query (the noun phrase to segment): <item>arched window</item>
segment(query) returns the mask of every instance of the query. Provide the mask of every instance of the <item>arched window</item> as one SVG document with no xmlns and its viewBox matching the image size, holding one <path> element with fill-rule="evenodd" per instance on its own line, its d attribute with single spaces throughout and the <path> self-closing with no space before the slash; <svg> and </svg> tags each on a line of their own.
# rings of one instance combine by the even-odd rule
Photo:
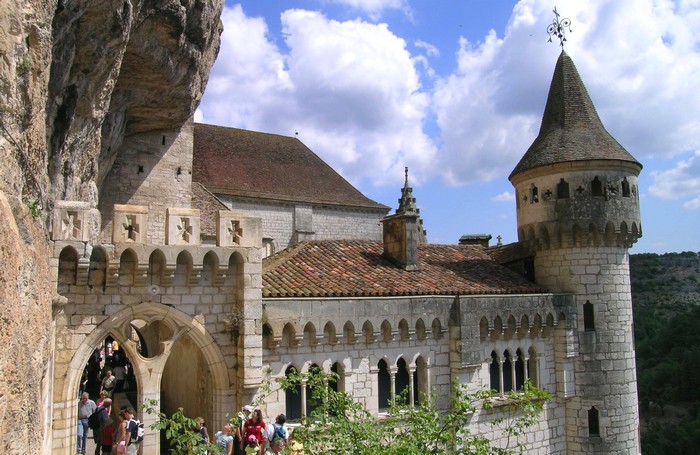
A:
<svg viewBox="0 0 700 455">
<path fill-rule="evenodd" d="M 431 328 L 432 333 L 434 340 L 438 340 L 442 338 L 442 328 L 440 320 L 437 318 L 435 318 L 432 323 Z"/>
<path fill-rule="evenodd" d="M 395 377 L 395 389 L 396 405 L 404 405 L 410 403 L 410 399 L 409 395 L 410 391 L 409 384 L 410 378 L 406 362 L 403 358 L 399 358 L 397 362 L 397 369 Z"/>
<path fill-rule="evenodd" d="M 499 360 L 496 352 L 492 350 L 491 357 L 491 361 L 489 366 L 490 380 L 490 389 L 500 392 L 500 375 Z"/>
<path fill-rule="evenodd" d="M 590 301 L 585 301 L 587 302 L 583 305 L 584 327 L 584 331 L 595 331 L 594 311 L 593 304 L 590 303 Z"/>
<path fill-rule="evenodd" d="M 291 389 L 286 390 L 285 397 L 285 413 L 288 421 L 292 421 L 301 419 L 301 385 L 297 380 Z M 290 366 L 285 370 L 285 376 L 289 379 L 290 376 L 297 373 L 296 367 Z"/>
<path fill-rule="evenodd" d="M 557 185 L 557 198 L 560 199 L 566 199 L 570 198 L 569 184 L 570 183 L 566 182 L 562 177 Z"/>
<path fill-rule="evenodd" d="M 317 397 L 313 397 L 313 390 L 307 382 L 306 386 L 306 391 L 305 396 L 306 400 L 305 405 L 305 415 L 310 416 L 313 412 L 322 403 L 319 403 Z M 318 365 L 314 364 L 309 367 L 309 375 L 317 376 L 321 371 Z"/>
<path fill-rule="evenodd" d="M 189 284 L 191 269 L 192 271 L 192 258 L 189 252 L 183 251 L 177 256 L 176 263 L 176 267 L 173 280 L 173 284 L 176 286 L 186 286 Z"/>
<path fill-rule="evenodd" d="M 534 347 L 530 347 L 528 352 L 529 356 L 527 363 L 528 378 L 534 387 L 539 387 L 539 380 L 537 354 Z"/>
<path fill-rule="evenodd" d="M 378 370 L 377 374 L 378 386 L 378 408 L 380 411 L 384 411 L 390 407 L 391 393 L 391 382 L 389 370 L 386 361 L 383 359 L 379 361 L 377 366 Z"/>
<path fill-rule="evenodd" d="M 216 284 L 216 279 L 218 271 L 219 266 L 219 262 L 218 258 L 214 252 L 210 251 L 205 255 L 203 259 L 202 270 L 199 282 L 199 286 L 212 286 Z"/>
<path fill-rule="evenodd" d="M 630 197 L 630 185 L 626 177 L 625 177 L 622 182 L 622 196 L 625 197 Z"/>
<path fill-rule="evenodd" d="M 393 341 L 393 337 L 391 325 L 387 320 L 384 320 L 381 325 L 381 327 L 382 341 L 387 342 Z"/>
<path fill-rule="evenodd" d="M 61 252 L 59 256 L 58 277 L 59 293 L 64 293 L 68 291 L 67 286 L 76 284 L 78 264 L 78 252 L 73 248 L 67 245 Z M 60 288 L 65 287 L 65 290 Z"/>
<path fill-rule="evenodd" d="M 324 342 L 327 344 L 334 344 L 337 342 L 335 325 L 330 321 L 329 320 L 324 327 Z"/>
<path fill-rule="evenodd" d="M 588 421 L 589 437 L 600 437 L 599 419 L 599 411 L 595 407 L 591 407 L 588 411 Z"/>
<path fill-rule="evenodd" d="M 592 196 L 596 197 L 600 197 L 604 195 L 603 192 L 603 186 L 601 180 L 596 176 L 591 183 L 591 186 Z"/>
<path fill-rule="evenodd" d="M 138 260 L 136 254 L 131 249 L 127 249 L 122 254 L 120 258 L 120 265 L 118 275 L 119 285 L 125 286 L 133 285 L 134 283 Z"/>
<path fill-rule="evenodd" d="M 538 203 L 539 201 L 538 188 L 533 184 L 530 191 L 531 195 L 530 202 L 533 203 Z"/>
<path fill-rule="evenodd" d="M 374 342 L 374 338 L 373 327 L 370 321 L 368 319 L 363 325 L 362 332 L 364 336 L 366 344 L 370 344 Z"/>
<path fill-rule="evenodd" d="M 351 321 L 347 321 L 344 326 L 343 329 L 343 336 L 347 344 L 354 344 L 356 340 L 355 339 L 355 331 L 354 326 Z"/>
<path fill-rule="evenodd" d="M 503 391 L 505 392 L 512 391 L 514 386 L 513 381 L 513 374 L 514 360 L 509 351 L 505 349 L 504 353 L 503 372 L 503 382 L 504 386 Z"/>
<path fill-rule="evenodd" d="M 166 259 L 164 254 L 161 250 L 157 249 L 151 253 L 149 257 L 148 280 L 151 285 L 161 286 L 165 270 L 166 263 Z"/>
<path fill-rule="evenodd" d="M 88 274 L 88 285 L 91 287 L 98 287 L 104 289 L 106 284 L 107 262 L 107 257 L 105 251 L 99 247 L 94 247 L 90 257 L 90 264 Z"/>
<path fill-rule="evenodd" d="M 430 391 L 428 372 L 428 367 L 427 363 L 423 357 L 419 356 L 416 360 L 416 370 L 414 373 L 414 403 L 417 405 L 428 399 Z"/>
<path fill-rule="evenodd" d="M 419 318 L 416 322 L 416 339 L 419 341 L 424 341 L 426 338 L 426 331 L 425 324 L 422 319 Z"/>
<path fill-rule="evenodd" d="M 274 348 L 274 333 L 272 327 L 269 323 L 265 323 L 262 328 L 263 336 L 263 348 L 270 349 Z"/>
<path fill-rule="evenodd" d="M 399 337 L 401 341 L 408 341 L 410 336 L 409 331 L 409 327 L 407 322 L 405 319 L 401 319 L 399 323 Z"/>
<path fill-rule="evenodd" d="M 283 328 L 282 332 L 281 343 L 281 347 L 290 348 L 296 346 L 296 332 L 293 325 L 290 323 L 286 323 Z"/>
<path fill-rule="evenodd" d="M 526 366 L 524 362 L 524 356 L 521 350 L 519 348 L 516 352 L 515 373 L 516 381 L 515 390 L 523 390 L 525 381 L 525 370 Z"/>
<path fill-rule="evenodd" d="M 336 392 L 345 392 L 345 372 L 343 364 L 339 362 L 334 362 L 331 368 L 334 378 L 329 381 L 329 387 Z"/>
<path fill-rule="evenodd" d="M 316 336 L 316 329 L 313 323 L 309 322 L 305 325 L 303 332 L 304 336 L 305 345 L 310 346 L 315 346 L 317 341 Z"/>
</svg>

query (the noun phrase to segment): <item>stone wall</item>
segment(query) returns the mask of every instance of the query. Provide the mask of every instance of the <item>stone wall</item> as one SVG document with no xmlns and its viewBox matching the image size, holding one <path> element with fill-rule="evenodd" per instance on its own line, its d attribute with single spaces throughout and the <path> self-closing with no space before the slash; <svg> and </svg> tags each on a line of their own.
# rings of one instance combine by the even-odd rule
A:
<svg viewBox="0 0 700 455">
<path fill-rule="evenodd" d="M 56 317 L 56 351 L 53 402 L 53 454 L 73 454 L 76 432 L 76 406 L 80 379 L 88 358 L 95 348 L 102 346 L 107 335 L 115 338 L 126 352 L 134 368 L 138 392 L 135 406 L 150 398 L 158 401 L 156 408 L 171 413 L 181 406 L 191 418 L 201 414 L 212 428 L 221 428 L 231 412 L 250 398 L 244 394 L 242 379 L 249 383 L 259 382 L 261 368 L 253 368 L 250 358 L 260 358 L 261 316 L 261 256 L 259 247 L 247 248 L 203 246 L 157 246 L 131 243 L 102 246 L 106 260 L 100 263 L 89 250 L 87 256 L 74 254 L 85 244 L 73 241 L 55 241 L 52 266 L 58 271 L 56 285 L 67 300 L 62 312 Z M 143 453 L 158 453 L 159 437 L 148 429 Z M 148 425 L 154 421 L 154 416 L 143 413 L 139 417 Z M 235 329 L 241 328 L 240 337 L 233 336 L 232 314 L 235 321 Z M 241 327 L 253 325 L 253 329 L 246 334 Z M 257 352 L 248 347 L 258 345 Z"/>
<path fill-rule="evenodd" d="M 449 410 L 450 389 L 455 378 L 472 393 L 490 387 L 492 353 L 496 352 L 501 361 L 506 350 L 514 356 L 519 348 L 526 362 L 532 360 L 532 381 L 553 396 L 539 424 L 522 439 L 528 444 L 528 453 L 566 453 L 566 435 L 564 398 L 556 346 L 571 327 L 565 319 L 576 314 L 571 296 L 538 295 L 532 296 L 417 297 L 364 299 L 265 299 L 264 366 L 271 379 L 283 377 L 290 365 L 303 374 L 314 364 L 327 372 L 334 368 L 340 372 L 340 389 L 350 393 L 375 415 L 383 413 L 379 406 L 378 362 L 385 360 L 392 375 L 396 374 L 400 358 L 404 361 L 409 372 L 417 374 L 415 387 L 422 392 L 430 390 L 435 393 L 438 409 Z M 501 426 L 493 426 L 494 420 L 509 416 L 506 400 L 492 410 L 475 412 L 470 431 L 488 438 L 504 448 L 508 442 Z M 273 386 L 273 392 L 264 405 L 264 415 L 271 417 L 286 412 L 286 392 Z"/>
<path fill-rule="evenodd" d="M 334 239 L 363 239 L 381 241 L 382 237 L 382 229 L 379 221 L 387 214 L 383 211 L 365 211 L 342 207 L 318 206 L 306 204 L 298 204 L 278 202 L 250 201 L 240 200 L 231 196 L 221 194 L 217 196 L 232 210 L 244 213 L 248 216 L 262 218 L 262 232 L 263 238 L 272 239 L 274 253 L 305 239 L 323 240 Z"/>
<path fill-rule="evenodd" d="M 148 230 L 145 239 L 148 243 L 165 244 L 165 236 L 166 208 L 191 208 L 192 204 L 192 140 L 193 124 L 190 120 L 178 130 L 156 131 L 131 135 L 122 143 L 122 151 L 116 159 L 102 187 L 99 207 L 102 215 L 102 243 L 111 243 L 112 231 L 112 217 L 114 204 L 124 204 L 144 206 L 148 209 Z"/>
<path fill-rule="evenodd" d="M 568 359 L 575 378 L 575 394 L 567 403 L 568 423 L 569 453 L 639 453 L 638 440 L 639 417 L 638 412 L 635 355 L 632 325 L 633 321 L 629 275 L 628 251 L 623 247 L 590 247 L 586 248 L 569 248 L 541 251 L 536 254 L 535 265 L 539 283 L 554 289 L 574 293 L 577 305 L 577 332 L 573 335 L 577 340 L 578 352 L 572 352 Z M 599 412 L 600 435 L 590 435 L 588 412 L 593 408 Z M 586 306 L 590 307 L 589 318 L 586 317 Z"/>
</svg>

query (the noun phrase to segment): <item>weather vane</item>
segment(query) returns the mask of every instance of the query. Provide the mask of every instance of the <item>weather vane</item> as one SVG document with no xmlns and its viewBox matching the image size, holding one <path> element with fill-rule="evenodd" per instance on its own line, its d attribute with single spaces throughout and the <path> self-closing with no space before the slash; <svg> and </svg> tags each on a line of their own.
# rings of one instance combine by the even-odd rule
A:
<svg viewBox="0 0 700 455">
<path fill-rule="evenodd" d="M 552 23 L 548 26 L 547 31 L 549 38 L 548 42 L 552 42 L 552 37 L 555 36 L 560 39 L 560 46 L 563 48 L 565 42 L 567 41 L 565 35 L 567 28 L 569 33 L 573 32 L 570 27 L 571 21 L 570 19 L 566 18 L 560 20 L 560 15 L 555 6 L 553 10 L 555 17 Z"/>
</svg>

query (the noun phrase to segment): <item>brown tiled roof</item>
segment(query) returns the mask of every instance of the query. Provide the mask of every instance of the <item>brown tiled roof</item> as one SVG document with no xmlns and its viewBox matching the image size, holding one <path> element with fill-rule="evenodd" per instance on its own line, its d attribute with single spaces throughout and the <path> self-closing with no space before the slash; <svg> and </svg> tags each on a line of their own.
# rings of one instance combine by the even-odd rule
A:
<svg viewBox="0 0 700 455">
<path fill-rule="evenodd" d="M 194 125 L 193 180 L 202 184 L 213 193 L 251 198 L 337 205 L 373 209 L 386 212 L 389 208 L 367 198 L 296 138 L 233 128 L 201 124 Z"/>
<path fill-rule="evenodd" d="M 641 165 L 607 131 L 602 123 L 572 60 L 566 53 L 562 51 L 555 68 L 539 134 L 533 143 L 510 175 L 509 180 L 516 174 L 534 168 L 557 163 L 586 160 L 615 160 L 628 161 L 638 165 L 641 171 Z"/>
<path fill-rule="evenodd" d="M 509 264 L 529 258 L 534 256 L 534 252 L 523 242 L 509 243 L 511 244 L 493 246 L 484 250 L 493 260 L 502 265 Z"/>
<path fill-rule="evenodd" d="M 529 282 L 514 272 L 496 263 L 485 253 L 483 248 L 466 245 L 445 245 L 425 244 L 418 247 L 419 271 L 406 271 L 382 257 L 383 247 L 382 242 L 343 240 L 305 241 L 263 260 L 263 297 L 355 297 L 421 295 L 477 295 L 531 293 L 547 292 L 544 288 Z"/>
<path fill-rule="evenodd" d="M 193 182 L 192 185 L 192 207 L 200 210 L 200 231 L 203 236 L 216 236 L 216 228 L 217 212 L 220 210 L 229 210 L 226 205 L 199 183 Z"/>
</svg>

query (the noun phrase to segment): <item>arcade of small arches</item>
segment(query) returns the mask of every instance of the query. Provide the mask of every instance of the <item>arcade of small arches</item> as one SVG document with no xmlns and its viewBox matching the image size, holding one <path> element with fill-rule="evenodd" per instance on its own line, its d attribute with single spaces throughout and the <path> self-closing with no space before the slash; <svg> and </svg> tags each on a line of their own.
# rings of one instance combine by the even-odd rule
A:
<svg viewBox="0 0 700 455">
<path fill-rule="evenodd" d="M 348 344 L 362 343 L 369 344 L 377 342 L 408 341 L 414 340 L 423 341 L 431 337 L 435 340 L 440 340 L 444 334 L 443 325 L 438 318 L 433 319 L 429 331 L 422 318 L 418 318 L 414 325 L 410 325 L 406 319 L 402 318 L 399 322 L 395 331 L 390 322 L 386 319 L 382 321 L 377 332 L 369 319 L 362 324 L 361 332 L 357 332 L 354 324 L 350 320 L 344 323 L 341 335 L 338 333 L 335 325 L 331 320 L 325 323 L 322 334 L 318 334 L 315 325 L 311 322 L 307 322 L 301 331 L 294 322 L 288 322 L 283 325 L 281 330 L 275 331 L 270 323 L 265 323 L 263 327 L 263 346 L 268 349 L 285 348 L 293 348 L 303 346 L 312 347 L 321 343 L 330 345 L 343 343 Z"/>
<path fill-rule="evenodd" d="M 240 285 L 241 266 L 245 260 L 240 252 L 220 248 L 210 249 L 206 252 L 201 248 L 184 248 L 180 246 L 164 246 L 149 249 L 137 248 L 143 254 L 137 254 L 135 249 L 127 248 L 122 251 L 118 261 L 110 261 L 107 250 L 100 246 L 93 247 L 89 259 L 82 258 L 74 246 L 68 245 L 63 248 L 59 254 L 58 275 L 59 295 L 68 285 L 86 285 L 92 288 L 104 288 L 108 286 L 227 286 Z M 149 252 L 147 261 L 143 256 Z"/>
<path fill-rule="evenodd" d="M 612 221 L 608 221 L 602 229 L 597 223 L 591 222 L 586 229 L 577 223 L 566 226 L 560 223 L 542 223 L 536 226 L 532 225 L 526 228 L 522 227 L 518 231 L 520 241 L 528 241 L 535 242 L 539 250 L 555 249 L 559 248 L 576 247 L 622 246 L 629 249 L 641 235 L 641 228 L 636 222 L 632 222 L 630 227 L 627 222 L 623 221 L 617 227 Z"/>
<path fill-rule="evenodd" d="M 422 355 L 418 354 L 408 361 L 401 355 L 392 363 L 385 355 L 370 369 L 370 373 L 374 378 L 377 387 L 376 404 L 380 413 L 385 412 L 392 404 L 403 404 L 413 407 L 421 403 L 426 397 L 430 391 L 429 364 Z M 311 387 L 307 382 L 305 374 L 309 373 L 322 372 L 328 375 L 328 379 L 324 381 L 324 385 L 337 392 L 346 392 L 346 379 L 352 374 L 346 361 L 329 361 L 320 366 L 316 363 L 306 362 L 299 368 L 293 364 L 288 364 L 284 369 L 284 376 L 289 379 L 292 375 L 301 374 L 300 379 L 294 384 L 293 388 L 285 393 L 285 412 L 287 419 L 293 421 L 309 415 L 313 412 L 314 406 Z"/>
<path fill-rule="evenodd" d="M 525 313 L 518 322 L 513 314 L 509 315 L 505 323 L 500 315 L 495 316 L 491 321 L 484 315 L 480 320 L 480 341 L 490 341 L 514 339 L 521 339 L 529 336 L 533 338 L 538 336 L 547 337 L 552 335 L 553 329 L 566 319 L 564 314 L 560 313 L 556 321 L 553 313 L 548 313 L 543 320 L 541 314 L 537 313 L 531 318 Z"/>
</svg>

